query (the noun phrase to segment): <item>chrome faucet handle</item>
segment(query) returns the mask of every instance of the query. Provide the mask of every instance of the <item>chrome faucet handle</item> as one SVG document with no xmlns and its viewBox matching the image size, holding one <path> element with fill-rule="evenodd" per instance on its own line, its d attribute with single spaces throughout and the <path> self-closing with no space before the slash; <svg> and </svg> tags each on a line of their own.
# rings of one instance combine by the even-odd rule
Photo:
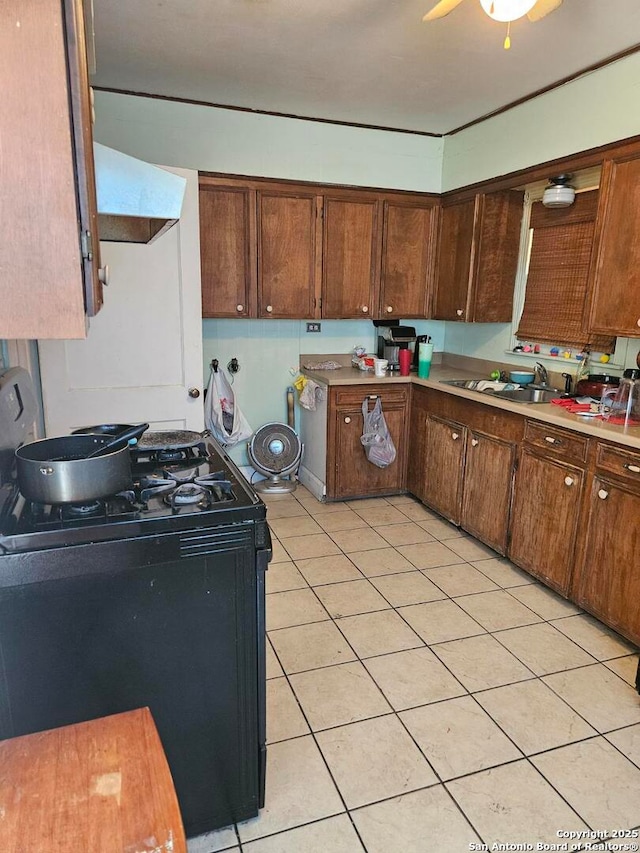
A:
<svg viewBox="0 0 640 853">
<path fill-rule="evenodd" d="M 549 377 L 548 372 L 544 365 L 539 362 L 536 362 L 536 369 L 539 375 L 540 379 L 540 384 L 547 386 L 549 385 Z"/>
</svg>

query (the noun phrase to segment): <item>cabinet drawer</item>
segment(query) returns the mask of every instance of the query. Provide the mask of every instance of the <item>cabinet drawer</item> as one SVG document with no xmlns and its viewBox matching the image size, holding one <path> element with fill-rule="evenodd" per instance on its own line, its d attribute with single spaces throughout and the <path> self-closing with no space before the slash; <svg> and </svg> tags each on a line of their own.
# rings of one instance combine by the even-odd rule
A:
<svg viewBox="0 0 640 853">
<path fill-rule="evenodd" d="M 373 385 L 339 386 L 332 389 L 334 405 L 339 407 L 346 406 L 361 406 L 363 401 L 367 397 L 381 397 L 383 408 L 387 405 L 394 404 L 404 405 L 408 399 L 410 384 L 398 384 L 393 386 Z"/>
<path fill-rule="evenodd" d="M 630 479 L 640 487 L 640 454 L 598 443 L 597 447 L 596 462 L 597 468 L 611 474 Z"/>
<path fill-rule="evenodd" d="M 537 422 L 527 420 L 525 426 L 525 440 L 528 444 L 558 453 L 564 458 L 580 462 L 585 462 L 587 457 L 588 439 L 584 438 L 573 433 Z"/>
</svg>

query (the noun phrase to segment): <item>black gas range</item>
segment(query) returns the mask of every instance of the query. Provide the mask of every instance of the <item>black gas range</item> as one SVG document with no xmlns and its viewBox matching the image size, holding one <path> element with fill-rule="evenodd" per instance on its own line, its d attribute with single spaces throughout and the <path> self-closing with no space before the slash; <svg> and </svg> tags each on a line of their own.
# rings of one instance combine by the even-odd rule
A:
<svg viewBox="0 0 640 853">
<path fill-rule="evenodd" d="M 224 450 L 208 437 L 186 448 L 131 449 L 131 486 L 121 493 L 81 505 L 45 506 L 25 500 L 20 494 L 12 461 L 20 430 L 0 415 L 0 740 L 147 706 L 151 709 L 171 769 L 188 837 L 255 816 L 264 801 L 266 755 L 264 582 L 271 550 L 265 507 Z M 15 383 L 22 401 L 30 396 L 20 385 L 29 379 L 19 374 Z"/>
<path fill-rule="evenodd" d="M 131 488 L 111 496 L 82 504 L 49 505 L 32 502 L 22 497 L 14 475 L 0 489 L 0 553 L 29 551 L 171 531 L 206 528 L 213 524 L 234 523 L 255 517 L 255 507 L 264 509 L 262 503 L 233 463 L 213 438 L 204 436 L 201 442 L 186 447 L 148 450 L 134 446 L 130 449 L 132 476 Z"/>
</svg>

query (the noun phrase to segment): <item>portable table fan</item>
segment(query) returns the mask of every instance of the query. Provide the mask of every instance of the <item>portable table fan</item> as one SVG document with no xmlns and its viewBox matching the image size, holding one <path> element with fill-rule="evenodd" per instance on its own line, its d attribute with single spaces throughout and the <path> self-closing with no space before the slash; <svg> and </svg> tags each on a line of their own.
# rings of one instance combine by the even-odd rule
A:
<svg viewBox="0 0 640 853">
<path fill-rule="evenodd" d="M 253 484 L 258 493 L 281 494 L 293 492 L 296 488 L 296 481 L 289 476 L 298 469 L 304 448 L 295 432 L 290 426 L 280 423 L 269 423 L 257 430 L 248 444 L 248 454 L 254 469 L 267 478 Z"/>
</svg>

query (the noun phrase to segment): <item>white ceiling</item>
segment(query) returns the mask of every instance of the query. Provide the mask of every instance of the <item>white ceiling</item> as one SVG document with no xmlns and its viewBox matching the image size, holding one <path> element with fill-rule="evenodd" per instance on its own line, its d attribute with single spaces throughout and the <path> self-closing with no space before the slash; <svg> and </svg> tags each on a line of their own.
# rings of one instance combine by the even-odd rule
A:
<svg viewBox="0 0 640 853">
<path fill-rule="evenodd" d="M 640 0 L 566 0 L 558 10 L 534 25 L 524 18 L 512 24 L 512 50 L 502 49 L 505 27 L 487 18 L 477 0 L 466 0 L 445 19 L 423 25 L 421 18 L 436 0 L 132 0 L 94 0 L 97 62 L 96 85 L 310 117 L 438 133 L 447 132 L 640 42 Z"/>
</svg>

